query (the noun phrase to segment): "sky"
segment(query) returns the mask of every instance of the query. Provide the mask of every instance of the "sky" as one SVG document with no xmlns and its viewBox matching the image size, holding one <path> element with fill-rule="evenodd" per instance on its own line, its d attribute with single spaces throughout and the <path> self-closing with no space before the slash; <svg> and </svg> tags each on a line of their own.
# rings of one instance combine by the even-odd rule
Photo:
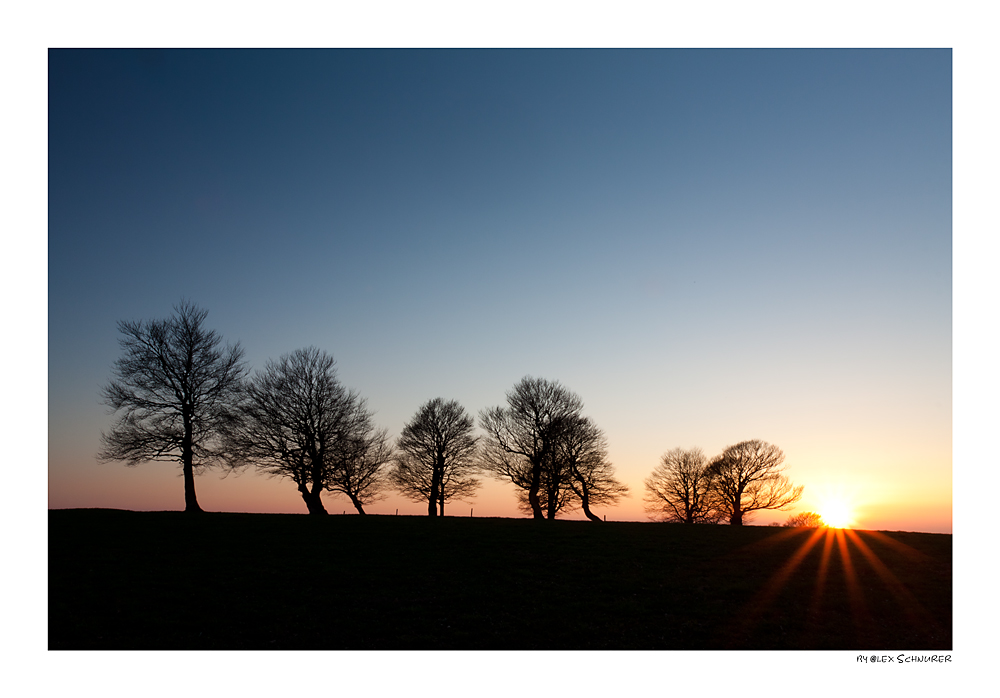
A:
<svg viewBox="0 0 1000 698">
<path fill-rule="evenodd" d="M 253 369 L 296 349 L 315 346 L 335 356 L 341 382 L 365 396 L 378 424 L 396 436 L 421 404 L 434 397 L 458 400 L 471 414 L 505 402 L 505 393 L 525 375 L 557 380 L 578 394 L 608 439 L 610 458 L 632 497 L 596 512 L 610 520 L 644 521 L 643 481 L 669 449 L 699 447 L 709 456 L 745 439 L 762 439 L 784 450 L 788 477 L 806 491 L 790 511 L 758 514 L 751 523 L 767 525 L 841 497 L 852 503 L 856 528 L 952 532 L 952 52 L 948 50 L 450 50 L 51 50 L 48 63 L 48 506 L 154 510 L 183 508 L 180 469 L 160 462 L 128 467 L 97 461 L 101 433 L 114 423 L 99 395 L 119 354 L 117 322 L 166 317 L 182 298 L 209 310 L 207 325 L 243 347 Z M 293 483 L 249 473 L 225 476 L 210 470 L 196 479 L 199 503 L 210 511 L 306 512 Z M 453 515 L 520 516 L 512 486 L 488 480 L 475 500 L 445 506 Z M 421 514 L 427 505 L 394 495 L 367 508 L 373 514 Z M 349 501 L 324 495 L 328 511 L 351 511 Z"/>
</svg>

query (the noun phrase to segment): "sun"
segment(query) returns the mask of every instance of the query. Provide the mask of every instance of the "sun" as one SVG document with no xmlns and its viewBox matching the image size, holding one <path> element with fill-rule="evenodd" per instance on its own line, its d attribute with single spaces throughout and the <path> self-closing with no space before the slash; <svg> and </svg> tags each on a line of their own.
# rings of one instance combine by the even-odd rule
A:
<svg viewBox="0 0 1000 698">
<path fill-rule="evenodd" d="M 824 503 L 819 512 L 824 522 L 828 527 L 837 528 L 849 528 L 853 522 L 853 513 L 851 505 L 845 499 L 830 499 Z"/>
</svg>

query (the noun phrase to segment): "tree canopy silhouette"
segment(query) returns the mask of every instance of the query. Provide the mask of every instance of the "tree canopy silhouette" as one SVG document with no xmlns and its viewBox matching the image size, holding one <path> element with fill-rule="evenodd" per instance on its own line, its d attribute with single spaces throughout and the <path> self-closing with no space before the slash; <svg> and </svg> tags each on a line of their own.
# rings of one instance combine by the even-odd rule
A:
<svg viewBox="0 0 1000 698">
<path fill-rule="evenodd" d="M 723 516 L 720 502 L 714 487 L 714 477 L 708 460 L 699 448 L 687 449 L 676 448 L 663 454 L 658 465 L 644 481 L 646 493 L 646 509 L 653 519 L 689 524 L 700 523 L 717 523 Z"/>
<path fill-rule="evenodd" d="M 588 417 L 577 415 L 563 419 L 554 454 L 553 472 L 566 471 L 565 486 L 572 495 L 568 500 L 572 507 L 578 503 L 587 519 L 600 522 L 601 518 L 592 512 L 591 506 L 614 505 L 623 497 L 628 495 L 629 488 L 615 478 L 614 469 L 607 456 L 607 440 L 602 430 Z"/>
<path fill-rule="evenodd" d="M 580 414 L 583 406 L 582 399 L 558 383 L 526 376 L 507 393 L 507 407 L 493 407 L 480 412 L 480 424 L 486 435 L 483 452 L 483 461 L 485 468 L 499 478 L 508 480 L 524 492 L 534 520 L 545 519 L 539 494 L 543 478 L 543 470 L 547 469 L 550 479 L 559 473 L 552 473 L 552 464 L 561 422 L 564 418 Z M 552 502 L 546 502 L 551 519 L 556 511 Z"/>
<path fill-rule="evenodd" d="M 429 516 L 444 515 L 445 503 L 453 498 L 460 499 L 472 497 L 481 482 L 471 476 L 480 469 L 477 461 L 478 439 L 473 433 L 474 420 L 457 401 L 446 401 L 442 398 L 435 398 L 422 405 L 414 416 L 404 427 L 396 445 L 397 449 L 389 475 L 389 482 L 405 496 L 416 501 L 427 501 Z"/>
<path fill-rule="evenodd" d="M 102 389 L 103 402 L 121 414 L 109 432 L 101 434 L 102 448 L 97 457 L 103 461 L 123 461 L 130 466 L 149 461 L 177 461 L 183 469 L 185 512 L 201 512 L 195 492 L 194 473 L 221 461 L 220 435 L 233 416 L 233 407 L 246 370 L 239 344 L 222 348 L 218 334 L 203 327 L 208 312 L 187 301 L 181 301 L 170 319 L 118 323 L 123 354 L 114 364 L 112 380 Z"/>
<path fill-rule="evenodd" d="M 270 475 L 291 479 L 296 485 L 310 514 L 327 514 L 321 499 L 322 491 L 346 495 L 360 514 L 365 514 L 364 505 L 381 497 L 385 481 L 385 469 L 391 454 L 386 431 L 375 427 L 372 413 L 358 394 L 345 388 L 337 379 L 334 358 L 317 349 L 298 349 L 276 361 L 271 361 L 247 383 L 240 405 L 239 419 L 233 421 L 226 435 L 227 459 L 233 469 L 251 465 Z"/>
<path fill-rule="evenodd" d="M 822 516 L 815 512 L 808 511 L 796 514 L 789 517 L 782 526 L 787 527 L 807 527 L 816 528 L 825 526 Z"/>
<path fill-rule="evenodd" d="M 589 510 L 592 504 L 616 502 L 628 489 L 614 478 L 613 468 L 606 458 L 606 444 L 603 434 L 591 420 L 582 416 L 583 403 L 580 397 L 557 382 L 526 376 L 507 393 L 507 407 L 494 407 L 480 412 L 480 425 L 486 433 L 482 453 L 483 467 L 497 477 L 511 482 L 517 487 L 521 508 L 531 513 L 534 519 L 554 519 L 561 510 L 579 503 L 590 520 L 601 520 Z"/>
<path fill-rule="evenodd" d="M 759 510 L 783 510 L 799 500 L 803 490 L 802 486 L 794 487 L 783 473 L 784 454 L 778 447 L 759 440 L 748 440 L 728 447 L 709 465 L 714 482 L 713 488 L 719 497 L 719 505 L 732 525 L 742 525 L 746 515 Z"/>
</svg>

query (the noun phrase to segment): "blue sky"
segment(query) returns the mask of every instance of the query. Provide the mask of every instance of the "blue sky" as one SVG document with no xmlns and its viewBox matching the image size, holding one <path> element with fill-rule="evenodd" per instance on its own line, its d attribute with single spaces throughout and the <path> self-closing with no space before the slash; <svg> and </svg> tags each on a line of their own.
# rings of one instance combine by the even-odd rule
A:
<svg viewBox="0 0 1000 698">
<path fill-rule="evenodd" d="M 395 434 L 423 401 L 438 396 L 457 399 L 473 412 L 502 402 L 506 391 L 525 374 L 559 380 L 582 396 L 589 412 L 606 431 L 619 475 L 633 487 L 632 501 L 611 517 L 643 519 L 641 482 L 666 449 L 699 446 L 711 454 L 742 439 L 763 438 L 785 449 L 791 478 L 811 491 L 850 488 L 873 526 L 951 531 L 951 52 L 949 50 L 139 51 L 51 51 L 49 55 L 49 505 L 138 507 L 114 485 L 133 477 L 136 489 L 167 487 L 162 508 L 180 498 L 180 483 L 167 465 L 151 464 L 135 471 L 94 461 L 100 431 L 111 425 L 97 394 L 118 354 L 116 321 L 166 316 L 183 296 L 210 310 L 209 324 L 245 347 L 252 366 L 310 344 L 334 354 L 344 383 L 366 395 L 379 423 Z M 302 508 L 290 484 L 244 476 L 238 486 L 208 473 L 198 486 L 273 492 L 294 512 Z M 513 495 L 495 487 L 485 497 L 500 515 L 517 515 Z M 209 494 L 208 509 L 239 505 Z"/>
</svg>

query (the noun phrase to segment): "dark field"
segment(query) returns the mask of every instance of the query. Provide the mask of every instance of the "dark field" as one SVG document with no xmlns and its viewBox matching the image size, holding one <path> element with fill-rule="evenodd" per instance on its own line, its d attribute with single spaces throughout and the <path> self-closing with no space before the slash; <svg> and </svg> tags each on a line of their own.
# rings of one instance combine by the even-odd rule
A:
<svg viewBox="0 0 1000 698">
<path fill-rule="evenodd" d="M 254 514 L 54 510 L 49 512 L 49 649 L 202 649 L 447 650 L 726 649 L 852 649 L 947 650 L 952 648 L 952 536 L 942 534 L 853 532 L 836 537 L 821 529 L 711 526 L 500 519 Z"/>
</svg>

